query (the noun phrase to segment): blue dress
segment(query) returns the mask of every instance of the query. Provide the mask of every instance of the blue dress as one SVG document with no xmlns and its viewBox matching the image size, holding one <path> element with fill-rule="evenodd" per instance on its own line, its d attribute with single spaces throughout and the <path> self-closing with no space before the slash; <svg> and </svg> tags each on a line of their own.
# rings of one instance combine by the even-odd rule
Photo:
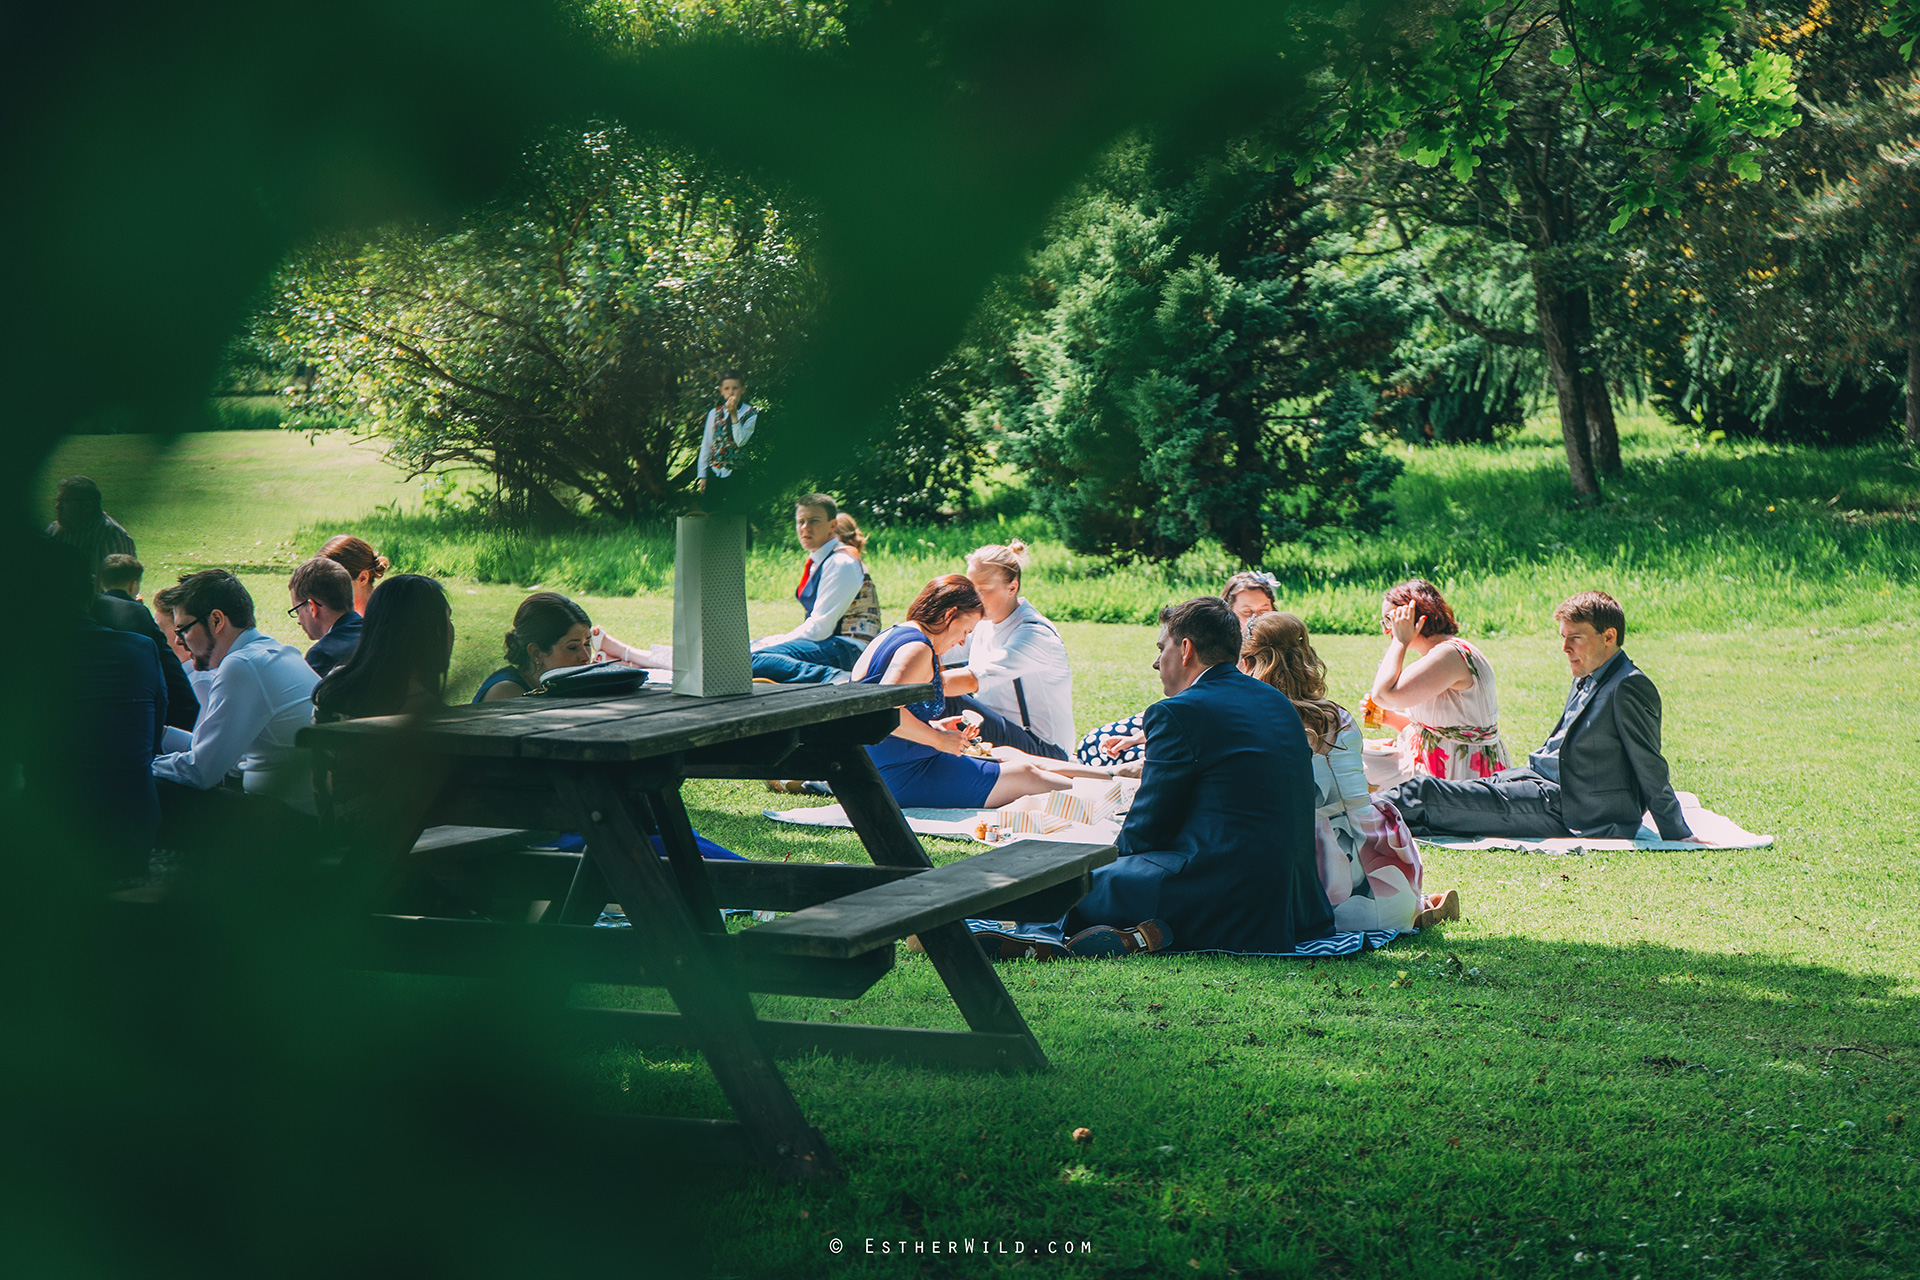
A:
<svg viewBox="0 0 1920 1280">
<path fill-rule="evenodd" d="M 894 734 L 866 748 L 896 801 L 903 807 L 981 809 L 998 780 L 1001 766 L 995 761 L 950 754 Z M 880 635 L 868 648 L 868 669 L 858 683 L 880 684 L 896 652 L 913 644 L 929 645 L 925 634 L 911 624 L 901 624 Z M 943 692 L 927 703 L 909 704 L 906 710 L 927 724 L 943 716 L 945 702 Z M 936 656 L 934 684 L 943 688 Z"/>
<path fill-rule="evenodd" d="M 523 694 L 531 693 L 532 689 L 518 671 L 510 666 L 504 666 L 487 677 L 477 691 L 471 701 L 475 704 L 481 703 L 492 687 L 502 683 L 511 683 L 519 686 Z"/>
</svg>

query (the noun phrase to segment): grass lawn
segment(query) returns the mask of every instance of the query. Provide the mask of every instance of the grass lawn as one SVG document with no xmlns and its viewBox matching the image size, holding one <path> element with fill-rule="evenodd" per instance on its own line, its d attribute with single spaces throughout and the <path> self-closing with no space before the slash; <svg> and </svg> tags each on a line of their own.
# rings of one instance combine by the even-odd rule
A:
<svg viewBox="0 0 1920 1280">
<path fill-rule="evenodd" d="M 1913 1100 L 1920 1083 L 1920 929 L 1912 909 L 1920 640 L 1913 572 L 1913 487 L 1895 454 L 1691 449 L 1648 427 L 1635 436 L 1626 499 L 1592 518 L 1632 531 L 1618 555 L 1561 535 L 1519 557 L 1505 501 L 1551 507 L 1551 454 L 1531 445 L 1419 455 L 1401 509 L 1428 512 L 1374 547 L 1334 548 L 1286 570 L 1321 620 L 1364 616 L 1374 580 L 1407 565 L 1449 579 L 1470 633 L 1496 663 L 1510 740 L 1536 743 L 1555 719 L 1567 681 L 1540 604 L 1580 584 L 1613 589 L 1638 625 L 1627 647 L 1661 687 L 1676 783 L 1777 843 L 1768 850 L 1555 857 L 1430 851 L 1430 885 L 1461 889 L 1467 918 L 1366 958 L 1317 964 L 1215 958 L 1005 965 L 1004 976 L 1055 1065 L 1044 1075 L 1009 1077 L 808 1059 L 789 1064 L 788 1081 L 849 1172 L 839 1187 L 782 1189 L 744 1171 L 685 1170 L 678 1216 L 719 1275 L 1692 1276 L 1907 1276 L 1920 1274 L 1920 1182 Z M 283 569 L 335 528 L 410 494 L 363 449 L 269 433 L 191 437 L 163 467 L 127 437 L 75 440 L 48 471 L 94 474 L 150 564 L 171 572 L 205 562 L 246 565 L 268 629 L 285 636 Z M 1147 627 L 1077 620 L 1066 624 L 1081 727 L 1139 708 L 1154 688 Z M 705 1116 L 727 1109 L 697 1059 L 611 1050 L 581 1062 L 582 1087 L 604 1108 Z M 750 783 L 697 783 L 687 795 L 702 832 L 756 858 L 861 859 L 851 834 L 775 827 L 757 815 L 773 799 Z M 903 952 L 891 976 L 855 1002 L 760 998 L 771 1016 L 959 1026 L 929 963 Z M 498 636 L 523 588 L 453 578 L 461 693 L 497 661 Z M 596 619 L 637 640 L 665 636 L 669 603 L 655 595 L 585 598 Z M 1379 653 L 1373 636 L 1324 635 L 1335 697 L 1354 702 Z M 903 584 L 933 562 L 886 566 L 882 597 L 897 612 Z M 1449 533 L 1421 503 L 1450 488 L 1462 506 Z M 753 604 L 756 627 L 786 626 L 793 606 L 771 597 Z M 1462 520 L 1509 550 L 1505 566 L 1457 532 Z M 1111 587 L 1126 608 L 1152 584 L 1133 570 Z M 591 991 L 582 996 L 660 1007 L 652 992 Z M 1675 525 L 1673 514 L 1705 505 L 1718 515 Z M 947 1240 L 996 1250 L 947 1255 Z M 791 560 L 780 547 L 756 582 Z M 966 847 L 930 841 L 936 859 Z"/>
</svg>

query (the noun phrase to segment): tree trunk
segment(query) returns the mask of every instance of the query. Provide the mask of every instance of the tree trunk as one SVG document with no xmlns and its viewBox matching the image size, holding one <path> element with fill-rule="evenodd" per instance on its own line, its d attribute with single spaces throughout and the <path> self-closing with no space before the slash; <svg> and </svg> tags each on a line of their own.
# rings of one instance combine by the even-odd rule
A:
<svg viewBox="0 0 1920 1280">
<path fill-rule="evenodd" d="M 1585 380 L 1580 372 L 1579 339 L 1571 312 L 1571 293 L 1537 255 L 1531 267 L 1535 290 L 1537 325 L 1555 393 L 1573 491 L 1581 497 L 1598 497 L 1599 489 L 1593 462 L 1591 434 L 1587 418 Z"/>
<path fill-rule="evenodd" d="M 1906 335 L 1907 365 L 1905 400 L 1905 442 L 1910 448 L 1920 449 L 1920 268 L 1909 268 Z"/>
<path fill-rule="evenodd" d="M 1592 462 L 1599 476 L 1618 476 L 1622 470 L 1617 427 L 1605 378 L 1594 349 L 1591 300 L 1588 289 L 1582 288 L 1569 292 L 1569 312 L 1573 319 L 1576 343 L 1575 349 L 1580 359 L 1580 380 Z"/>
</svg>

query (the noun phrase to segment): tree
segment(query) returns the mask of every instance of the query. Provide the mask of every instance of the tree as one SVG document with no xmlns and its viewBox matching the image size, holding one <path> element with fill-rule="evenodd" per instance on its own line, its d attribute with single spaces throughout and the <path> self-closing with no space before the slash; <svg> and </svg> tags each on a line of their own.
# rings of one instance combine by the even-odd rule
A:
<svg viewBox="0 0 1920 1280">
<path fill-rule="evenodd" d="M 819 295 L 795 227 L 748 182 L 613 127 L 551 138 L 530 155 L 526 188 L 450 228 L 406 227 L 326 242 L 283 272 L 272 305 L 254 326 L 257 344 L 290 366 L 298 359 L 319 367 L 318 377 L 286 387 L 294 428 L 319 417 L 357 422 L 417 475 L 453 464 L 478 467 L 491 476 L 508 511 L 559 513 L 577 505 L 628 517 L 659 509 L 688 488 L 687 464 L 719 371 L 735 364 L 750 369 L 757 386 L 777 386 L 789 355 L 803 338 Z"/>
<path fill-rule="evenodd" d="M 1747 140 L 1774 136 L 1793 123 L 1791 61 L 1781 53 L 1759 49 L 1737 66 L 1726 57 L 1738 10 L 1726 0 L 1677 0 L 1659 5 L 1620 4 L 1610 0 L 1465 0 L 1432 14 L 1425 27 L 1346 67 L 1339 105 L 1322 128 L 1322 157 L 1352 156 L 1339 189 L 1345 199 L 1377 210 L 1412 237 L 1427 225 L 1470 228 L 1524 248 L 1533 287 L 1533 327 L 1524 331 L 1494 326 L 1438 297 L 1452 320 L 1490 342 L 1540 347 L 1555 395 L 1573 488 L 1580 495 L 1597 495 L 1600 475 L 1619 470 L 1618 445 L 1602 355 L 1596 348 L 1593 291 L 1610 285 L 1608 256 L 1597 245 L 1602 226 L 1617 231 L 1638 208 L 1675 206 L 1690 176 L 1725 159 L 1742 176 L 1756 175 Z"/>
<path fill-rule="evenodd" d="M 1022 275 L 1003 285 L 997 303 L 1010 338 L 985 360 L 989 389 L 977 414 L 1006 432 L 1008 455 L 1023 469 L 1037 509 L 1052 519 L 1068 545 L 1085 552 L 1166 559 L 1212 537 L 1245 563 L 1256 563 L 1270 544 L 1333 528 L 1378 528 L 1387 511 L 1380 496 L 1398 470 L 1351 412 L 1334 424 L 1316 406 L 1355 369 L 1384 360 L 1404 332 L 1411 313 L 1406 280 L 1388 268 L 1347 276 L 1313 255 L 1317 200 L 1240 153 L 1183 176 L 1160 168 L 1152 145 L 1136 140 L 1116 148 L 1080 200 L 1070 202 Z"/>
<path fill-rule="evenodd" d="M 1908 440 L 1920 439 L 1920 260 L 1920 87 L 1898 46 L 1877 28 L 1884 11 L 1874 0 L 1819 0 L 1758 9 L 1741 34 L 1754 47 L 1789 50 L 1797 60 L 1802 124 L 1756 160 L 1759 181 L 1734 183 L 1707 177 L 1673 213 L 1638 221 L 1627 312 L 1673 413 L 1712 429 L 1838 444 L 1887 432 L 1906 386 Z"/>
</svg>

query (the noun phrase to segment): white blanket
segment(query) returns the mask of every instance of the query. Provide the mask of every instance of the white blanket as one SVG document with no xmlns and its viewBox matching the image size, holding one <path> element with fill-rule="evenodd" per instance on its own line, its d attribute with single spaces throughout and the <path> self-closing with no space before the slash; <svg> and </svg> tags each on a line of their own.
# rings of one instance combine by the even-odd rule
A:
<svg viewBox="0 0 1920 1280">
<path fill-rule="evenodd" d="M 1637 849 L 1660 850 L 1697 850 L 1703 846 L 1661 839 L 1648 814 L 1639 833 L 1633 840 L 1568 837 L 1537 839 L 1501 837 L 1422 837 L 1419 843 L 1453 849 L 1516 849 L 1552 853 Z M 911 828 L 922 835 L 984 843 L 975 833 L 998 822 L 1003 810 L 910 808 L 903 810 Z M 1675 792 L 1694 835 L 1718 848 L 1745 849 L 1770 847 L 1774 836 L 1748 832 L 1727 818 L 1703 807 L 1693 793 Z M 852 825 L 840 804 L 780 810 L 762 810 L 764 816 L 783 823 L 849 829 Z M 1118 816 L 1095 824 L 1073 824 L 1045 833 L 1044 839 L 1073 843 L 1111 844 L 1117 841 L 1122 819 Z"/>
<path fill-rule="evenodd" d="M 1000 811 L 991 809 L 972 810 L 962 809 L 908 808 L 903 810 L 910 826 L 917 834 L 982 843 L 975 833 L 980 827 L 998 822 Z M 762 811 L 764 816 L 779 822 L 810 826 L 848 828 L 853 826 L 841 805 L 833 805 Z M 1035 837 L 1055 841 L 1104 845 L 1115 843 L 1120 827 L 1118 820 L 1089 825 L 1081 824 L 1068 825 Z"/>
<path fill-rule="evenodd" d="M 1638 849 L 1679 851 L 1700 849 L 1701 845 L 1661 839 L 1651 815 L 1643 815 L 1641 829 L 1632 840 L 1571 837 L 1528 839 L 1499 836 L 1479 837 L 1420 837 L 1420 843 L 1454 849 L 1514 849 L 1553 853 Z M 1773 835 L 1749 833 L 1732 820 L 1705 808 L 1694 793 L 1675 792 L 1687 822 L 1697 838 L 1714 847 L 1736 849 L 1764 848 L 1773 844 Z"/>
</svg>

